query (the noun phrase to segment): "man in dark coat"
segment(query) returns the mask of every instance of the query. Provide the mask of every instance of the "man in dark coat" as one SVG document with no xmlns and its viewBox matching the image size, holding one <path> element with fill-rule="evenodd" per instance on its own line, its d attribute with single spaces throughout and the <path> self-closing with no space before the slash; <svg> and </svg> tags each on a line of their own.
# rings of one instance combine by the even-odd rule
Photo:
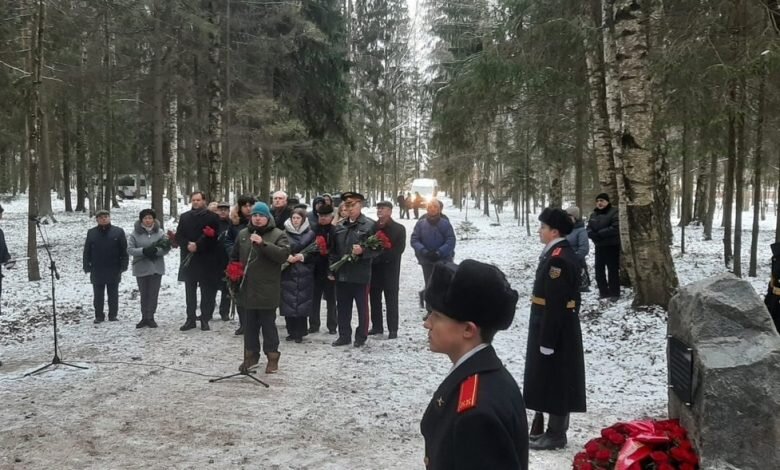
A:
<svg viewBox="0 0 780 470">
<path fill-rule="evenodd" d="M 318 224 L 318 209 L 325 204 L 325 200 L 323 196 L 315 196 L 312 201 L 312 210 L 308 212 L 307 217 L 309 224 L 312 229 Z"/>
<path fill-rule="evenodd" d="M 176 238 L 181 251 L 181 264 L 179 270 L 179 280 L 185 282 L 186 308 L 187 319 L 179 330 L 184 331 L 196 328 L 197 291 L 200 287 L 201 300 L 200 309 L 201 330 L 208 331 L 210 328 L 208 323 L 211 319 L 215 308 L 216 296 L 220 281 L 225 276 L 219 265 L 223 262 L 224 250 L 218 241 L 219 216 L 206 208 L 207 204 L 205 194 L 199 190 L 191 194 L 191 210 L 181 215 L 176 234 Z"/>
<path fill-rule="evenodd" d="M 276 191 L 272 197 L 272 214 L 275 222 L 275 226 L 281 230 L 283 230 L 284 224 L 290 217 L 292 213 L 292 209 L 290 206 L 287 193 L 283 191 Z"/>
<path fill-rule="evenodd" d="M 319 331 L 321 324 L 320 312 L 322 299 L 326 299 L 326 324 L 329 334 L 337 334 L 337 324 L 335 281 L 329 278 L 329 260 L 328 253 L 319 252 L 314 254 L 314 290 L 312 304 L 312 311 L 309 321 L 309 333 L 315 333 Z M 317 209 L 318 217 L 318 223 L 312 227 L 315 234 L 315 240 L 321 237 L 326 248 L 332 246 L 335 228 L 332 224 L 334 217 L 334 209 L 332 205 L 324 204 Z"/>
<path fill-rule="evenodd" d="M 0 300 L 2 296 L 2 281 L 3 277 L 2 270 L 2 265 L 6 265 L 11 259 L 7 246 L 5 239 L 3 230 L 0 228 Z M 2 217 L 4 210 L 0 204 L 0 220 Z M 14 264 L 9 264 L 8 268 L 10 268 Z"/>
<path fill-rule="evenodd" d="M 329 255 L 331 264 L 337 262 L 344 256 L 350 254 L 357 258 L 352 262 L 347 262 L 336 272 L 330 274 L 330 278 L 336 280 L 336 289 L 339 337 L 331 345 L 341 346 L 350 344 L 352 335 L 352 306 L 354 300 L 358 313 L 358 327 L 355 333 L 354 347 L 362 347 L 367 340 L 369 317 L 368 292 L 371 279 L 371 267 L 373 259 L 381 252 L 363 248 L 362 244 L 369 237 L 374 234 L 376 229 L 374 221 L 364 216 L 361 212 L 365 198 L 361 194 L 353 192 L 344 192 L 341 197 L 349 215 L 336 227 Z"/>
<path fill-rule="evenodd" d="M 83 268 L 85 273 L 89 273 L 94 295 L 93 304 L 95 312 L 95 324 L 105 321 L 104 308 L 104 293 L 107 292 L 108 298 L 108 321 L 118 321 L 118 287 L 121 280 L 121 273 L 128 269 L 129 257 L 127 250 L 127 240 L 123 229 L 111 225 L 110 214 L 107 210 L 99 210 L 96 214 L 97 226 L 88 230 L 83 253 Z"/>
<path fill-rule="evenodd" d="M 536 273 L 533 291 L 528 336 L 523 389 L 527 408 L 536 411 L 531 430 L 531 449 L 546 450 L 564 448 L 567 442 L 566 434 L 569 422 L 569 412 L 586 412 L 584 356 L 579 318 L 580 301 L 579 284 L 579 261 L 565 237 L 572 231 L 573 223 L 567 213 L 560 209 L 545 208 L 538 218 L 541 222 L 539 233 L 541 242 L 545 244 Z M 547 431 L 543 432 L 543 413 L 550 413 Z"/>
<path fill-rule="evenodd" d="M 255 198 L 250 195 L 240 195 L 237 200 L 236 207 L 232 208 L 230 214 L 230 226 L 228 229 L 223 243 L 227 252 L 231 253 L 234 245 L 239 233 L 248 225 L 251 211 L 256 202 Z M 239 327 L 235 330 L 234 335 L 244 335 L 243 324 L 244 326 L 244 309 L 240 304 L 236 303 L 236 308 L 239 318 Z"/>
<path fill-rule="evenodd" d="M 390 239 L 391 247 L 382 251 L 374 261 L 372 267 L 370 293 L 371 329 L 369 335 L 383 334 L 382 296 L 384 296 L 387 313 L 388 339 L 396 339 L 399 325 L 399 285 L 401 258 L 406 246 L 406 228 L 392 219 L 393 204 L 388 201 L 382 201 L 377 204 L 377 232 L 382 232 Z"/>
<path fill-rule="evenodd" d="M 610 205 L 609 196 L 605 193 L 601 193 L 596 198 L 596 206 L 587 224 L 588 237 L 595 243 L 595 276 L 599 292 L 599 297 L 615 299 L 620 296 L 619 271 L 619 264 L 621 247 L 618 209 Z M 608 270 L 608 279 L 605 271 Z"/>
<path fill-rule="evenodd" d="M 771 275 L 767 293 L 765 297 L 765 303 L 772 317 L 776 329 L 780 332 L 780 241 L 771 245 L 772 254 L 771 263 Z"/>
<path fill-rule="evenodd" d="M 436 470 L 460 469 L 465 470 L 528 470 L 528 429 L 523 397 L 515 380 L 502 364 L 491 344 L 496 331 L 507 329 L 513 321 L 518 295 L 511 287 L 502 272 L 494 266 L 466 259 L 458 266 L 451 264 L 439 264 L 434 269 L 424 296 L 433 309 L 425 321 L 431 351 L 448 355 L 454 366 L 434 394 L 421 421 L 421 430 L 425 440 L 425 465 L 427 469 Z"/>
<path fill-rule="evenodd" d="M 403 193 L 399 193 L 399 194 L 396 198 L 396 203 L 398 204 L 399 210 L 399 219 L 403 219 L 405 214 L 407 219 L 409 218 L 409 211 L 406 207 L 406 202 L 405 204 L 406 199 Z"/>
<path fill-rule="evenodd" d="M 220 201 L 217 205 L 217 214 L 219 218 L 218 238 L 219 246 L 223 248 L 219 253 L 221 258 L 218 267 L 223 273 L 226 268 L 229 260 L 229 252 L 226 248 L 225 241 L 226 237 L 231 225 L 229 216 L 231 207 L 229 203 Z M 226 281 L 223 275 L 219 282 L 220 301 L 219 308 L 219 313 L 222 320 L 227 322 L 230 318 L 230 305 L 231 301 L 229 295 L 229 289 Z"/>
</svg>

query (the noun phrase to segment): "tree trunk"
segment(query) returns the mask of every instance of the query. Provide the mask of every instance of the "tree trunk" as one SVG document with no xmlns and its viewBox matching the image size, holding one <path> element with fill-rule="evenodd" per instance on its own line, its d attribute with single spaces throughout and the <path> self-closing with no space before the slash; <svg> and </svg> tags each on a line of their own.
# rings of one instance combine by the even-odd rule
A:
<svg viewBox="0 0 780 470">
<path fill-rule="evenodd" d="M 742 237 L 742 216 L 744 208 L 744 177 L 746 153 L 745 128 L 745 111 L 747 90 L 744 78 L 740 80 L 739 95 L 739 106 L 736 117 L 737 145 L 735 172 L 735 206 L 734 235 L 733 272 L 737 277 L 742 277 L 741 257 Z"/>
<path fill-rule="evenodd" d="M 704 223 L 708 209 L 707 190 L 709 178 L 708 167 L 708 160 L 700 157 L 698 161 L 696 185 L 694 209 L 693 214 L 693 219 L 696 225 L 700 225 Z"/>
<path fill-rule="evenodd" d="M 69 213 L 73 211 L 71 196 L 71 152 L 70 145 L 71 135 L 69 125 L 69 108 L 67 103 L 63 103 L 61 109 L 62 164 L 63 184 L 63 191 L 65 206 L 65 211 Z"/>
<path fill-rule="evenodd" d="M 34 35 L 30 35 L 30 46 L 28 55 L 32 82 L 28 92 L 28 98 L 29 112 L 25 120 L 29 127 L 28 138 L 28 175 L 29 179 L 28 194 L 28 231 L 27 235 L 28 281 L 36 281 L 41 279 L 37 251 L 37 241 L 36 224 L 33 219 L 39 217 L 38 206 L 39 184 L 38 177 L 39 163 L 38 158 L 41 142 L 41 137 L 40 133 L 43 115 L 41 104 L 42 69 L 45 27 L 45 0 L 39 0 L 30 6 L 37 12 L 32 16 L 30 31 L 34 31 Z"/>
<path fill-rule="evenodd" d="M 160 0 L 156 0 L 154 6 L 154 27 L 153 36 L 157 42 L 151 62 L 152 94 L 152 110 L 153 114 L 152 127 L 153 138 L 152 143 L 151 180 L 152 208 L 160 220 L 164 220 L 164 209 L 163 198 L 165 186 L 164 161 L 164 144 L 163 140 L 164 126 L 164 88 L 163 84 L 164 54 L 164 45 L 161 38 L 163 34 L 161 24 L 165 20 L 164 8 Z"/>
<path fill-rule="evenodd" d="M 610 129 L 610 119 L 607 109 L 607 97 L 606 92 L 604 54 L 611 53 L 614 59 L 614 52 L 611 40 L 608 52 L 602 44 L 606 40 L 602 35 L 602 29 L 596 27 L 603 25 L 602 16 L 599 10 L 599 0 L 584 0 L 583 4 L 585 9 L 584 20 L 586 33 L 584 37 L 586 65 L 588 78 L 591 115 L 591 132 L 598 171 L 598 175 L 601 191 L 616 197 L 617 193 L 615 177 L 615 165 L 613 157 L 612 137 Z"/>
<path fill-rule="evenodd" d="M 693 219 L 692 202 L 693 193 L 692 189 L 693 179 L 693 174 L 691 170 L 690 139 L 690 127 L 686 118 L 684 118 L 682 134 L 682 150 L 681 154 L 682 160 L 682 196 L 681 213 L 679 223 L 680 227 L 689 225 Z"/>
<path fill-rule="evenodd" d="M 81 54 L 79 79 L 80 83 L 78 92 L 80 104 L 77 114 L 76 131 L 76 211 L 86 212 L 84 201 L 87 190 L 87 183 L 88 179 L 87 172 L 86 137 L 86 131 L 84 122 L 87 112 L 87 104 L 85 78 L 88 59 L 87 50 L 87 38 L 85 31 L 81 36 Z"/>
<path fill-rule="evenodd" d="M 730 268 L 733 257 L 732 244 L 732 212 L 734 196 L 734 183 L 736 160 L 736 126 L 735 107 L 737 106 L 736 99 L 736 81 L 732 80 L 729 84 L 728 117 L 728 158 L 723 193 L 723 211 L 722 226 L 724 230 L 723 234 L 724 254 L 724 260 L 726 268 Z"/>
<path fill-rule="evenodd" d="M 626 212 L 621 211 L 621 224 L 627 224 L 631 250 L 624 250 L 632 260 L 629 272 L 635 294 L 634 305 L 660 305 L 666 307 L 677 286 L 677 279 L 670 251 L 663 233 L 663 217 L 655 200 L 657 178 L 656 159 L 652 152 L 653 146 L 652 135 L 653 123 L 647 38 L 641 2 L 637 0 L 617 0 L 615 4 L 615 39 L 618 53 L 616 57 L 619 73 L 618 85 L 620 93 L 621 111 L 620 142 L 621 146 L 620 165 L 616 162 L 617 179 L 624 182 L 620 199 L 626 201 Z"/>
<path fill-rule="evenodd" d="M 209 34 L 210 44 L 208 56 L 214 70 L 214 74 L 208 85 L 209 105 L 208 124 L 209 143 L 208 147 L 209 177 L 208 195 L 209 199 L 214 201 L 222 199 L 222 184 L 221 180 L 222 160 L 222 114 L 223 108 L 222 97 L 220 49 L 221 45 L 219 28 L 220 24 L 220 16 L 217 6 L 217 0 L 208 1 L 209 14 L 208 21 L 211 26 Z"/>
<path fill-rule="evenodd" d="M 759 230 L 759 219 L 762 219 L 761 212 L 763 208 L 762 186 L 763 129 L 765 117 L 765 94 L 767 75 L 766 61 L 762 55 L 761 72 L 759 79 L 759 85 L 757 101 L 756 132 L 754 163 L 753 188 L 753 217 L 751 239 L 750 259 L 748 276 L 753 277 L 757 277 L 757 257 Z"/>
<path fill-rule="evenodd" d="M 179 148 L 180 139 L 179 132 L 179 122 L 178 117 L 179 113 L 178 104 L 178 100 L 176 94 L 172 93 L 168 111 L 169 123 L 169 137 L 170 141 L 168 183 L 169 209 L 170 218 L 178 220 L 178 170 Z M 160 217 L 162 223 L 162 214 Z"/>
<path fill-rule="evenodd" d="M 716 199 L 718 183 L 718 160 L 716 151 L 712 151 L 710 155 L 710 175 L 708 179 L 707 194 L 707 210 L 704 222 L 704 240 L 707 241 L 712 240 L 712 231 L 716 206 Z"/>
<path fill-rule="evenodd" d="M 56 222 L 53 213 L 51 201 L 51 166 L 52 160 L 50 151 L 49 124 L 48 112 L 44 111 L 46 107 L 46 103 L 43 92 L 40 97 L 41 118 L 40 137 L 41 141 L 38 164 L 39 170 L 38 187 L 39 191 L 38 206 L 38 216 L 47 217 Z"/>
</svg>

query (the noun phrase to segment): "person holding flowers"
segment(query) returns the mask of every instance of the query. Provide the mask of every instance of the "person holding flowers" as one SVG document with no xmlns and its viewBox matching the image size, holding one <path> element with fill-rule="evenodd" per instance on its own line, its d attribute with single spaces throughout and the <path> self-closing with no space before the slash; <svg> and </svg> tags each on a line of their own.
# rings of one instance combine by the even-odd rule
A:
<svg viewBox="0 0 780 470">
<path fill-rule="evenodd" d="M 309 333 L 317 333 L 320 329 L 321 324 L 320 311 L 322 298 L 326 299 L 326 325 L 329 334 L 337 334 L 336 300 L 335 293 L 335 281 L 329 278 L 330 273 L 328 252 L 335 229 L 332 223 L 334 218 L 334 209 L 332 205 L 324 204 L 317 209 L 318 222 L 312 229 L 315 234 L 315 240 L 320 252 L 314 255 L 314 286 L 312 304 L 312 309 L 309 320 Z"/>
<path fill-rule="evenodd" d="M 156 219 L 156 212 L 152 209 L 142 209 L 139 215 L 139 220 L 135 222 L 134 229 L 128 237 L 127 249 L 128 255 L 132 257 L 132 273 L 136 278 L 139 290 L 141 309 L 141 320 L 136 324 L 136 328 L 157 328 L 157 324 L 154 318 L 156 312 L 162 276 L 165 272 L 164 256 L 171 250 L 171 242 L 161 229 L 160 224 Z"/>
<path fill-rule="evenodd" d="M 208 210 L 205 192 L 195 191 L 190 195 L 192 209 L 181 215 L 175 236 L 181 252 L 181 261 L 178 278 L 185 283 L 186 307 L 186 321 L 180 328 L 181 332 L 196 328 L 197 291 L 200 287 L 201 300 L 200 307 L 201 330 L 206 331 L 210 329 L 208 322 L 211 320 L 215 307 L 216 295 L 223 273 L 220 268 L 221 250 L 223 250 L 218 241 L 218 233 L 220 221 L 218 215 Z"/>
<path fill-rule="evenodd" d="M 308 334 L 307 329 L 307 320 L 311 312 L 314 286 L 314 256 L 318 249 L 315 241 L 315 234 L 310 228 L 305 209 L 294 209 L 289 219 L 285 222 L 284 227 L 290 246 L 290 253 L 283 268 L 281 282 L 281 295 L 280 314 L 284 317 L 288 333 L 287 340 L 301 343 L 304 336 Z"/>
<path fill-rule="evenodd" d="M 265 373 L 277 373 L 280 356 L 278 331 L 275 324 L 276 310 L 280 302 L 281 267 L 287 260 L 290 253 L 289 242 L 285 232 L 277 228 L 268 205 L 258 201 L 252 208 L 249 224 L 239 234 L 231 254 L 231 261 L 240 261 L 245 268 L 236 298 L 244 313 L 244 359 L 239 368 L 239 372 L 246 373 L 259 362 L 261 347 L 259 337 L 262 331 L 263 340 L 262 349 L 268 360 Z"/>
<path fill-rule="evenodd" d="M 372 268 L 370 294 L 371 328 L 369 335 L 383 334 L 382 296 L 384 296 L 387 313 L 388 339 L 397 339 L 399 319 L 399 285 L 401 258 L 406 245 L 406 231 L 405 227 L 392 219 L 393 204 L 388 201 L 380 201 L 377 205 L 377 236 L 383 235 L 388 239 L 383 245 L 382 253 L 375 259 Z"/>
<path fill-rule="evenodd" d="M 336 281 L 336 290 L 339 338 L 331 344 L 337 346 L 349 345 L 352 341 L 352 306 L 354 301 L 358 312 L 358 327 L 355 332 L 354 347 L 360 347 L 365 344 L 368 334 L 369 313 L 368 298 L 368 291 L 371 280 L 371 269 L 372 261 L 380 252 L 381 246 L 376 249 L 368 249 L 363 245 L 375 233 L 375 222 L 361 213 L 365 199 L 362 194 L 354 192 L 344 192 L 341 197 L 346 213 L 346 218 L 337 225 L 329 252 L 330 262 L 330 278 Z"/>
</svg>

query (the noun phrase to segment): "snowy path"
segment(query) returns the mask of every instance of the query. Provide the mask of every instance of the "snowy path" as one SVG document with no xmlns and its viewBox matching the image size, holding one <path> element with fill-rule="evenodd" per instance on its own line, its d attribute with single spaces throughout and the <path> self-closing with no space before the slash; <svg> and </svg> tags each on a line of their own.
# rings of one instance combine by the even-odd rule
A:
<svg viewBox="0 0 780 470">
<path fill-rule="evenodd" d="M 43 282 L 25 283 L 23 269 L 6 273 L 0 339 L 0 468 L 148 468 L 379 469 L 422 468 L 423 444 L 418 422 L 432 394 L 451 366 L 446 357 L 428 352 L 416 292 L 422 287 L 421 272 L 409 247 L 404 254 L 401 285 L 401 323 L 398 341 L 372 337 L 363 349 L 330 347 L 333 336 L 323 333 L 309 335 L 303 344 L 281 342 L 281 373 L 259 376 L 271 385 L 268 390 L 243 377 L 212 385 L 205 377 L 169 369 L 174 368 L 215 376 L 233 373 L 241 361 L 242 341 L 233 335 L 236 323 L 213 321 L 211 332 L 177 331 L 184 318 L 183 289 L 175 280 L 178 254 L 168 256 L 156 330 L 136 330 L 138 301 L 131 298 L 136 281 L 126 274 L 120 287 L 120 322 L 92 325 L 91 287 L 80 269 L 83 237 L 91 222 L 83 215 L 59 215 L 61 223 L 47 228 L 63 279 L 57 285 L 62 359 L 89 367 L 86 371 L 63 368 L 25 379 L 20 376 L 52 359 L 48 273 L 42 268 Z M 602 428 L 618 420 L 664 415 L 666 406 L 665 313 L 661 311 L 637 312 L 629 309 L 630 298 L 600 309 L 593 293 L 586 297 L 582 315 L 585 340 L 589 413 L 572 417 L 568 448 L 553 453 L 531 452 L 531 469 L 568 469 L 573 455 Z M 506 217 L 502 228 L 471 212 L 480 232 L 470 241 L 459 241 L 456 260 L 471 257 L 496 264 L 506 272 L 521 299 L 513 326 L 496 337 L 495 347 L 518 382 L 522 381 L 530 290 L 540 243 Z M 696 254 L 676 259 L 682 284 L 722 271 L 718 259 L 721 242 L 692 242 L 701 234 L 694 229 L 687 248 Z M 7 204 L 2 225 L 14 256 L 23 253 L 24 201 Z M 114 223 L 127 230 L 145 201 L 132 201 L 113 213 Z M 760 289 L 767 275 L 772 222 L 767 220 L 760 276 L 753 285 Z M 451 208 L 447 212 L 456 226 L 464 215 Z M 409 236 L 414 221 L 404 221 Z M 284 337 L 283 319 L 279 318 L 280 336 Z"/>
</svg>

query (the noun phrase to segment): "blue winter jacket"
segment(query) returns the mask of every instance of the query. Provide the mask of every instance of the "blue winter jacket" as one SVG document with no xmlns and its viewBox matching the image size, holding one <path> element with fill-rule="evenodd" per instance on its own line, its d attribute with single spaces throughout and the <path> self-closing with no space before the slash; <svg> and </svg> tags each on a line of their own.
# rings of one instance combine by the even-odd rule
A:
<svg viewBox="0 0 780 470">
<path fill-rule="evenodd" d="M 586 228 L 582 219 L 578 219 L 576 222 L 572 231 L 566 238 L 577 257 L 583 262 L 589 253 L 589 240 Z"/>
<path fill-rule="evenodd" d="M 417 222 L 412 233 L 410 243 L 415 251 L 415 255 L 420 263 L 431 263 L 435 261 L 452 261 L 454 257 L 454 252 L 456 241 L 456 237 L 452 226 L 450 222 L 447 218 L 439 216 L 432 218 L 426 215 Z M 438 259 L 434 260 L 429 258 L 430 254 L 438 251 Z"/>
</svg>

